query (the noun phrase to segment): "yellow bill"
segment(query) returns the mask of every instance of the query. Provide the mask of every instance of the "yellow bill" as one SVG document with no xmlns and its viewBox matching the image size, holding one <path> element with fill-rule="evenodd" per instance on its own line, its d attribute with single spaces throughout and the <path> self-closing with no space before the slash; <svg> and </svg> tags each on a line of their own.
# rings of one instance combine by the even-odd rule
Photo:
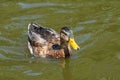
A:
<svg viewBox="0 0 120 80">
<path fill-rule="evenodd" d="M 81 49 L 80 48 L 75 41 L 74 38 L 70 38 L 69 43 L 72 47 L 73 49 L 77 50 Z"/>
</svg>

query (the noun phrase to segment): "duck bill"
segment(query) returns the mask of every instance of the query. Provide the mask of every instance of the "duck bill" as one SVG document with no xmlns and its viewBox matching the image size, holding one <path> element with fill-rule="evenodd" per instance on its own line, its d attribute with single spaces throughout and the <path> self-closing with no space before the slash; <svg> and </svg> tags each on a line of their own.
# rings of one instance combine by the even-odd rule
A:
<svg viewBox="0 0 120 80">
<path fill-rule="evenodd" d="M 74 38 L 70 38 L 69 43 L 72 47 L 73 49 L 77 50 L 81 49 L 80 48 L 75 41 Z"/>
</svg>

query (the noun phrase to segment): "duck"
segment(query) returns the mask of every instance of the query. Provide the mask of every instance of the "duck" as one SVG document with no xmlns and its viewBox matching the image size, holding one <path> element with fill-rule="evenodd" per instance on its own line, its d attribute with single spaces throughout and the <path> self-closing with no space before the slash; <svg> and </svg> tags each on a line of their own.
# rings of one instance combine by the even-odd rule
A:
<svg viewBox="0 0 120 80">
<path fill-rule="evenodd" d="M 73 32 L 70 28 L 65 26 L 66 27 L 62 27 L 60 33 L 58 33 L 53 29 L 39 25 L 35 23 L 32 22 L 28 24 L 28 47 L 29 51 L 32 55 L 36 57 L 51 58 L 57 59 L 62 58 L 66 58 L 72 56 L 73 53 L 71 47 L 75 50 L 79 50 L 80 48 L 76 42 L 75 41 L 74 37 Z"/>
</svg>

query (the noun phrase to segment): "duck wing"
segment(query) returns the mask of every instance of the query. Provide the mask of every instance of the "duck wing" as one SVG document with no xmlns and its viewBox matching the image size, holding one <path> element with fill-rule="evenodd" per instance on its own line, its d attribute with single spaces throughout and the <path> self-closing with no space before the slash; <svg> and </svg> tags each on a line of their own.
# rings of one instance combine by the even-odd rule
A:
<svg viewBox="0 0 120 80">
<path fill-rule="evenodd" d="M 41 26 L 38 25 L 34 23 L 30 23 L 28 26 L 28 39 L 30 43 L 33 42 L 37 42 L 42 44 L 47 43 L 57 44 L 55 43 L 57 42 L 59 44 L 58 42 L 60 42 L 60 38 L 59 35 L 55 30 L 51 29 Z"/>
</svg>

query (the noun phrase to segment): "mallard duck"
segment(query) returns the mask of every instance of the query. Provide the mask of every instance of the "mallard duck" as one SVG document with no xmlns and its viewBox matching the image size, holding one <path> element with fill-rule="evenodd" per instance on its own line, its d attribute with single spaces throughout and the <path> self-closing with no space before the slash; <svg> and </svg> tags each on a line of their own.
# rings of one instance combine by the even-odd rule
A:
<svg viewBox="0 0 120 80">
<path fill-rule="evenodd" d="M 70 57 L 72 54 L 71 45 L 73 49 L 78 50 L 79 50 L 80 47 L 77 45 L 74 39 L 73 32 L 70 28 L 66 27 L 61 28 L 60 34 L 58 34 L 55 30 L 47 28 L 47 27 L 40 26 L 35 23 L 30 23 L 28 26 L 28 48 L 31 54 L 37 57 L 40 56 L 40 57 L 53 58 L 63 58 Z"/>
</svg>

